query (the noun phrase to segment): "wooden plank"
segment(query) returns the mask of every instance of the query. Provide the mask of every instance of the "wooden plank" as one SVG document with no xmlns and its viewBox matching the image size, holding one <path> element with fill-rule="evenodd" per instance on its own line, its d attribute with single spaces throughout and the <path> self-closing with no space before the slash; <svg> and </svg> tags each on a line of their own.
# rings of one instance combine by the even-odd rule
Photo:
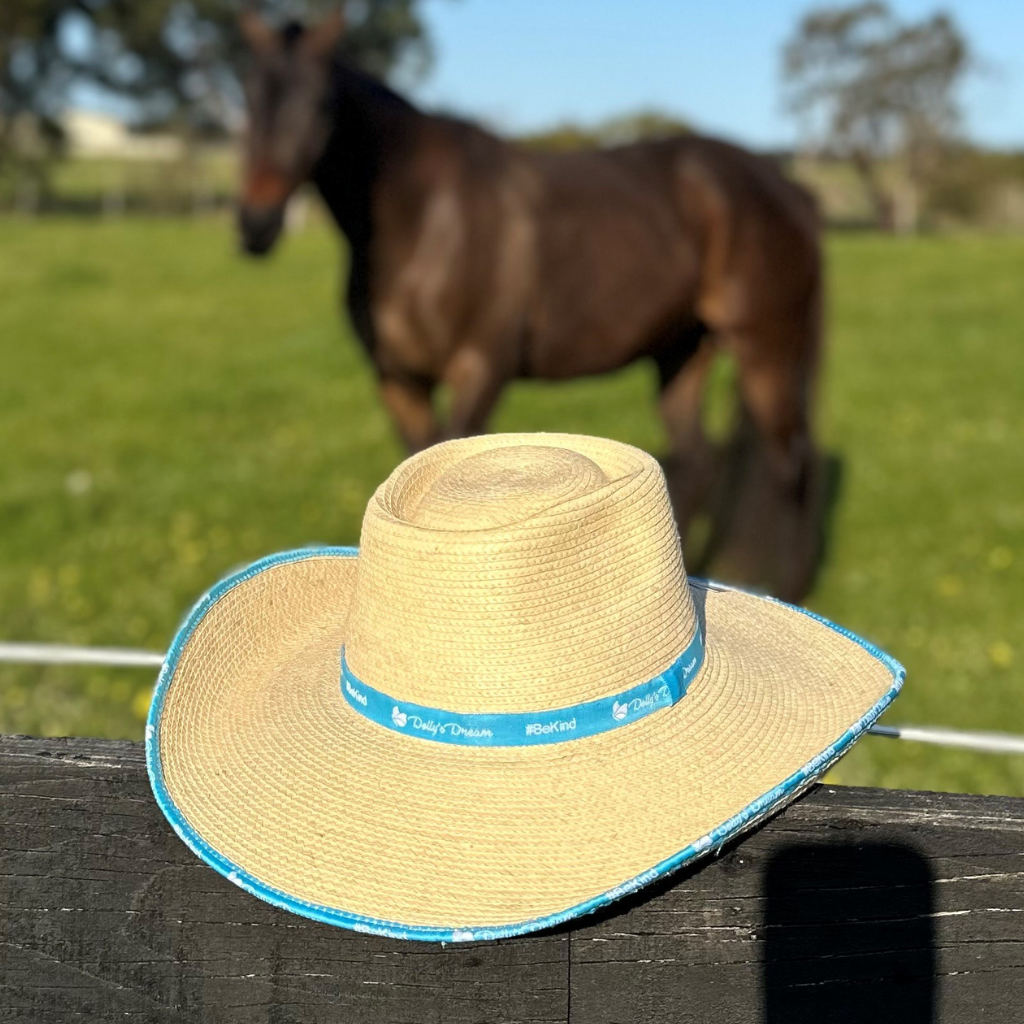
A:
<svg viewBox="0 0 1024 1024">
<path fill-rule="evenodd" d="M 279 1022 L 516 1022 L 549 1022 L 566 1020 L 568 936 L 562 934 L 475 945 L 448 945 L 402 942 L 362 935 L 290 915 L 243 893 L 196 859 L 165 824 L 149 792 L 142 748 L 135 744 L 92 740 L 37 740 L 2 738 L 0 750 L 0 1022 L 70 1021 Z"/>
<path fill-rule="evenodd" d="M 548 934 L 467 946 L 401 942 L 360 935 L 291 916 L 248 896 L 197 861 L 165 824 L 149 794 L 141 747 L 104 741 L 0 738 L 0 1021 L 364 1022 L 609 1022 L 898 1021 L 902 1024 L 1020 1020 L 1024 996 L 1024 800 L 821 787 L 717 859 L 596 918 Z"/>
<path fill-rule="evenodd" d="M 820 786 L 745 841 L 725 851 L 713 865 L 681 879 L 623 912 L 575 930 L 572 937 L 571 1004 L 574 1018 L 594 1023 L 636 1021 L 650 1023 L 718 1020 L 733 1022 L 889 1022 L 1018 1022 L 1024 1012 L 1024 800 Z"/>
</svg>

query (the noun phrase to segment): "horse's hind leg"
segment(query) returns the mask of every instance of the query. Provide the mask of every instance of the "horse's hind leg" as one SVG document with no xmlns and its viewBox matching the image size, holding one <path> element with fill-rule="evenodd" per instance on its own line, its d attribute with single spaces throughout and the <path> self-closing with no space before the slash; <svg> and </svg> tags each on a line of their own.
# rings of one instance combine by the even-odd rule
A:
<svg viewBox="0 0 1024 1024">
<path fill-rule="evenodd" d="M 783 321 L 727 337 L 726 346 L 735 354 L 739 371 L 739 386 L 745 413 L 755 430 L 749 458 L 743 460 L 744 474 L 734 498 L 736 504 L 725 549 L 726 572 L 746 577 L 745 582 L 768 586 L 776 595 L 791 600 L 803 599 L 812 582 L 821 545 L 818 459 L 811 431 L 811 409 L 818 358 L 816 331 L 807 332 L 807 323 Z"/>
<path fill-rule="evenodd" d="M 714 346 L 703 324 L 695 324 L 691 329 L 679 336 L 675 345 L 663 351 L 656 359 L 660 380 L 659 409 L 670 440 L 671 450 L 663 465 L 680 535 L 685 545 L 694 517 L 708 505 L 713 491 L 715 462 L 714 451 L 703 430 L 702 421 L 703 394 L 708 373 L 714 357 Z"/>
<path fill-rule="evenodd" d="M 732 336 L 727 343 L 735 355 L 739 370 L 739 386 L 745 409 L 766 445 L 766 453 L 781 488 L 795 501 L 802 502 L 806 496 L 807 477 L 814 452 L 810 421 L 817 362 L 816 340 L 800 337 L 801 326 L 784 322 Z"/>
</svg>

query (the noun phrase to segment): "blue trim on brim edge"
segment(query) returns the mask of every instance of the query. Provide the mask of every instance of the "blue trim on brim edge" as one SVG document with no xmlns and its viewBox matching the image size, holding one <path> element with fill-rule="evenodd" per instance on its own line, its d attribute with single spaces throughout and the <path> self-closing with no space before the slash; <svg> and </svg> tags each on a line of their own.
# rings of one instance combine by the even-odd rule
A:
<svg viewBox="0 0 1024 1024">
<path fill-rule="evenodd" d="M 754 595 L 810 617 L 862 647 L 890 670 L 894 680 L 888 692 L 838 739 L 793 774 L 706 835 L 642 873 L 589 900 L 556 913 L 515 924 L 490 927 L 447 928 L 412 926 L 352 913 L 302 900 L 264 883 L 216 851 L 194 830 L 174 803 L 164 783 L 158 744 L 160 714 L 182 651 L 201 620 L 224 594 L 256 575 L 274 566 L 320 557 L 356 558 L 359 549 L 348 547 L 307 548 L 271 555 L 220 581 L 198 601 L 175 636 L 157 680 L 146 726 L 146 754 L 147 770 L 156 801 L 178 836 L 194 853 L 231 882 L 268 903 L 304 917 L 359 932 L 399 939 L 448 942 L 493 940 L 550 928 L 590 913 L 677 870 L 711 850 L 716 850 L 760 819 L 766 817 L 806 785 L 822 774 L 873 724 L 900 691 L 906 672 L 900 663 L 864 639 L 817 614 L 772 598 Z M 724 591 L 738 589 L 691 578 L 690 583 L 700 589 Z"/>
</svg>

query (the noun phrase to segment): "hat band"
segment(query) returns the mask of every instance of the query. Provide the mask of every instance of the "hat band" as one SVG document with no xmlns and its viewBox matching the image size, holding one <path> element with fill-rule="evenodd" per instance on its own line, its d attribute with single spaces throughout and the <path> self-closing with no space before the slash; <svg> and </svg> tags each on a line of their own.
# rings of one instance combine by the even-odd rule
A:
<svg viewBox="0 0 1024 1024">
<path fill-rule="evenodd" d="M 341 657 L 341 690 L 348 704 L 360 715 L 393 731 L 432 741 L 467 746 L 530 746 L 570 741 L 621 727 L 675 704 L 684 696 L 704 657 L 703 641 L 699 629 L 690 644 L 668 668 L 654 678 L 617 694 L 573 706 L 543 711 L 504 713 L 461 713 L 401 701 L 375 689 L 356 677 L 348 666 L 343 647 Z"/>
</svg>

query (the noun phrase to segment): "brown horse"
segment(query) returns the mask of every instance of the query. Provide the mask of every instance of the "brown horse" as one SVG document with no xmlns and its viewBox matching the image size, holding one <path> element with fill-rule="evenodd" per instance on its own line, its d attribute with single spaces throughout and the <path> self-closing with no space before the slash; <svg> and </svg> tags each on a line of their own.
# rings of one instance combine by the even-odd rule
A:
<svg viewBox="0 0 1024 1024">
<path fill-rule="evenodd" d="M 528 151 L 461 120 L 425 114 L 380 83 L 337 58 L 341 16 L 308 28 L 293 24 L 277 32 L 251 12 L 241 22 L 254 56 L 248 81 L 249 131 L 240 224 L 244 247 L 253 254 L 269 251 L 280 231 L 287 198 L 307 179 L 315 184 L 352 248 L 347 302 L 353 324 L 376 369 L 383 399 L 409 450 L 483 430 L 504 385 L 515 377 L 562 379 L 611 371 L 643 357 L 654 359 L 660 376 L 660 406 L 684 485 L 673 495 L 681 521 L 689 515 L 706 460 L 700 417 L 702 385 L 717 342 L 735 357 L 744 408 L 762 438 L 779 488 L 801 501 L 812 457 L 810 409 L 819 351 L 822 280 L 816 211 L 806 192 L 785 179 L 772 162 L 722 141 L 691 135 L 597 151 L 555 155 Z M 447 423 L 439 422 L 432 399 L 438 384 L 448 385 L 452 395 Z"/>
</svg>

